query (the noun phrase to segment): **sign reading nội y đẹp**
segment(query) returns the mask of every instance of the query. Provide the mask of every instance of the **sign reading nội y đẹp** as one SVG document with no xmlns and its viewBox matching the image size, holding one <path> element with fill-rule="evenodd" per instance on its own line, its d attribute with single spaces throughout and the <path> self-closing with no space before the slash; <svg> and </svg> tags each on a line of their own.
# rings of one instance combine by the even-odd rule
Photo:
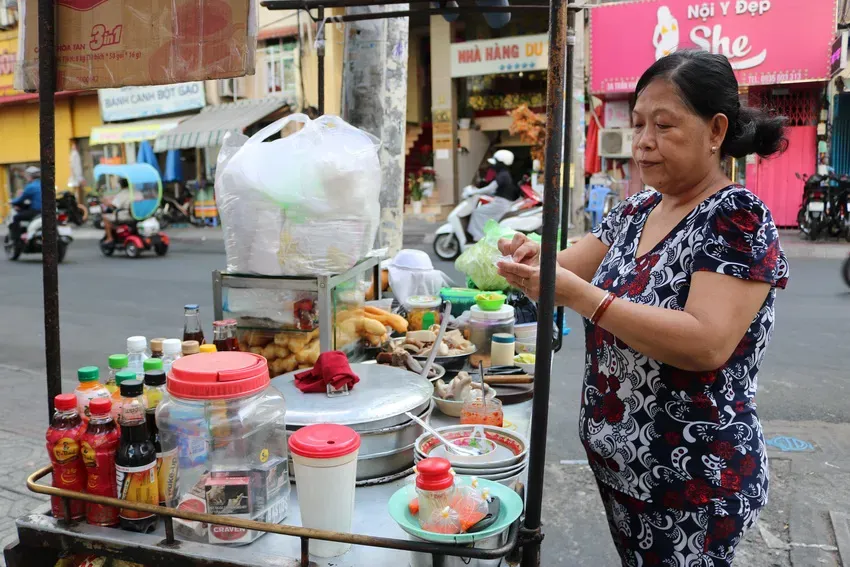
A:
<svg viewBox="0 0 850 567">
<path fill-rule="evenodd" d="M 130 87 L 99 89 L 98 94 L 102 120 L 106 122 L 126 120 L 159 116 L 203 108 L 206 104 L 205 91 L 203 81 L 166 85 L 142 87 Z"/>
<path fill-rule="evenodd" d="M 546 34 L 522 36 L 456 43 L 451 45 L 451 74 L 452 78 L 505 73 L 514 73 L 548 69 L 548 38 Z"/>
</svg>

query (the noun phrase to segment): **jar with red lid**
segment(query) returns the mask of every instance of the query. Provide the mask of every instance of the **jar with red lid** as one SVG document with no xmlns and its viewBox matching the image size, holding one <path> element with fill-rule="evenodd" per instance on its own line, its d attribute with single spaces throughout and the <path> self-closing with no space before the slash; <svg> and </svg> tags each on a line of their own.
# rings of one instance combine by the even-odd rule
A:
<svg viewBox="0 0 850 567">
<path fill-rule="evenodd" d="M 451 508 L 456 492 L 453 473 L 450 462 L 446 459 L 438 457 L 432 457 L 421 460 L 416 466 L 416 489 L 419 505 L 418 520 L 421 528 L 427 531 L 446 534 L 455 534 L 461 532 L 461 523 L 457 512 Z"/>
<path fill-rule="evenodd" d="M 176 473 L 170 476 L 172 486 L 166 487 L 167 506 L 280 524 L 287 514 L 290 490 L 284 397 L 270 383 L 266 359 L 256 354 L 237 352 L 217 352 L 198 356 L 182 357 L 174 362 L 166 384 L 169 396 L 155 411 L 162 453 L 176 464 Z M 241 530 L 175 519 L 175 528 L 183 538 L 225 545 L 231 544 L 244 545 L 261 536 L 263 532 Z M 239 502 L 235 509 L 226 502 Z"/>
</svg>

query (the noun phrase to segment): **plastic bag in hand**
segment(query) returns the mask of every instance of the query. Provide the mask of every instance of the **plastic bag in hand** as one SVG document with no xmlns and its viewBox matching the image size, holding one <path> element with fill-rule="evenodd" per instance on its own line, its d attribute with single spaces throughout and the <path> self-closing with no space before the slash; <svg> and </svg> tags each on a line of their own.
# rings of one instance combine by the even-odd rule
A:
<svg viewBox="0 0 850 567">
<path fill-rule="evenodd" d="M 217 166 L 216 189 L 224 231 L 228 271 L 278 275 L 330 275 L 348 270 L 370 252 L 374 243 L 380 219 L 381 170 L 378 155 L 379 142 L 376 138 L 348 124 L 338 117 L 324 116 L 314 121 L 302 114 L 293 114 L 270 125 L 250 138 L 225 139 Z M 283 138 L 269 142 L 263 141 L 291 125 L 301 125 L 300 129 Z"/>
</svg>

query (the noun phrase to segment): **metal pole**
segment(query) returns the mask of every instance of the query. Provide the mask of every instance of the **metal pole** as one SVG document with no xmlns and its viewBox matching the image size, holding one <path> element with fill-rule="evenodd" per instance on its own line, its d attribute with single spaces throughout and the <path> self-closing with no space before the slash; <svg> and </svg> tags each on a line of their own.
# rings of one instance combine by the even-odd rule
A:
<svg viewBox="0 0 850 567">
<path fill-rule="evenodd" d="M 526 531 L 539 535 L 541 525 L 547 428 L 548 420 L 553 339 L 551 330 L 554 315 L 555 285 L 558 249 L 559 204 L 562 180 L 561 167 L 564 144 L 569 145 L 569 131 L 562 128 L 565 123 L 565 89 L 570 84 L 564 72 L 565 63 L 569 73 L 569 50 L 567 44 L 567 17 L 569 0 L 552 0 L 550 6 L 549 29 L 549 64 L 547 92 L 547 119 L 544 180 L 543 221 L 540 261 L 541 294 L 538 304 L 538 326 L 533 413 L 530 440 L 530 458 L 527 489 L 526 512 L 524 524 Z M 540 537 L 535 537 L 523 548 L 522 567 L 536 567 L 540 565 Z"/>
<path fill-rule="evenodd" d="M 319 116 L 324 115 L 325 111 L 325 49 L 327 34 L 325 30 L 322 30 L 324 35 L 325 41 L 317 48 L 317 66 L 318 110 Z M 324 20 L 324 7 L 319 7 L 317 13 L 317 17 L 319 21 Z"/>
<path fill-rule="evenodd" d="M 61 373 L 57 249 L 57 227 L 55 181 L 55 106 L 54 97 L 56 86 L 55 28 L 54 0 L 38 0 L 39 83 L 39 123 L 42 208 L 43 288 L 46 366 L 49 418 L 52 418 L 54 397 L 61 393 Z"/>
</svg>

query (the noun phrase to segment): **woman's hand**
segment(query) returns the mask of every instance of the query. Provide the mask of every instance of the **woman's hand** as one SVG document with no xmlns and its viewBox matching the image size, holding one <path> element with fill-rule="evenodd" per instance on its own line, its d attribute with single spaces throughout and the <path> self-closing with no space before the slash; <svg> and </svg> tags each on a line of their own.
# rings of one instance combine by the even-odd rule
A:
<svg viewBox="0 0 850 567">
<path fill-rule="evenodd" d="M 523 291 L 524 294 L 534 301 L 538 301 L 540 296 L 540 266 L 532 266 L 525 264 L 506 262 L 499 262 L 497 271 L 508 281 L 510 285 Z M 555 296 L 555 306 L 568 305 L 568 298 L 572 295 L 576 285 L 584 283 L 579 277 L 558 265 L 556 269 Z"/>
<path fill-rule="evenodd" d="M 498 248 L 503 255 L 512 257 L 515 263 L 522 264 L 529 266 L 539 266 L 539 260 L 540 248 L 539 244 L 531 240 L 523 234 L 517 232 L 511 240 L 505 239 L 501 239 L 498 243 Z"/>
</svg>

